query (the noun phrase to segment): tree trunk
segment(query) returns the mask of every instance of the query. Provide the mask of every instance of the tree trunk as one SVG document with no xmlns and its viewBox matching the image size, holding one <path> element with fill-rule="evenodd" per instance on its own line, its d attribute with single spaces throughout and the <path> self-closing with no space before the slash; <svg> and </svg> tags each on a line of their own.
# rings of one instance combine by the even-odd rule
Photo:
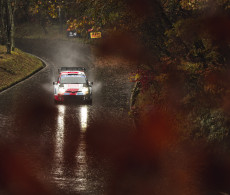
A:
<svg viewBox="0 0 230 195">
<path fill-rule="evenodd" d="M 14 5 L 13 10 L 11 6 L 12 13 L 11 22 L 11 43 L 12 51 L 16 50 L 15 49 L 15 18 L 14 20 L 15 13 L 16 9 L 17 11 L 18 0 L 14 0 Z"/>
<path fill-rule="evenodd" d="M 15 32 L 14 17 L 15 16 L 12 16 L 11 21 L 11 42 L 10 40 L 11 44 L 11 48 L 13 52 L 15 49 L 15 39 L 14 38 Z"/>
<path fill-rule="evenodd" d="M 14 51 L 15 46 L 14 39 L 14 33 L 15 29 L 14 20 L 14 15 L 16 8 L 17 4 L 17 0 L 14 0 L 13 4 L 14 3 L 13 7 L 12 8 L 12 4 L 11 0 L 6 0 L 7 2 L 6 11 L 7 9 L 7 53 L 11 54 L 11 51 Z"/>
<path fill-rule="evenodd" d="M 4 0 L 0 0 L 0 32 L 1 30 L 0 39 L 0 44 L 5 45 L 6 43 L 6 35 L 5 31 L 6 33 L 5 24 L 5 4 Z"/>
<path fill-rule="evenodd" d="M 5 0 L 6 2 L 6 31 L 7 43 L 6 47 L 7 45 L 7 53 L 10 54 L 11 54 L 12 49 L 10 48 L 12 47 L 11 44 L 11 21 L 12 13 L 11 4 L 10 0 Z"/>
</svg>

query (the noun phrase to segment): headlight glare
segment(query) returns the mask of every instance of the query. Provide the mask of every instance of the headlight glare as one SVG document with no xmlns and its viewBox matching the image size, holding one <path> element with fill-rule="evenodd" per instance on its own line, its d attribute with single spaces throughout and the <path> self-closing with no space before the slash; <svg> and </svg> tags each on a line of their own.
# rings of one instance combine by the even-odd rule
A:
<svg viewBox="0 0 230 195">
<path fill-rule="evenodd" d="M 65 88 L 59 88 L 59 94 L 61 94 L 65 93 Z"/>
<path fill-rule="evenodd" d="M 83 94 L 85 95 L 89 93 L 89 89 L 86 87 L 85 86 L 82 90 Z"/>
</svg>

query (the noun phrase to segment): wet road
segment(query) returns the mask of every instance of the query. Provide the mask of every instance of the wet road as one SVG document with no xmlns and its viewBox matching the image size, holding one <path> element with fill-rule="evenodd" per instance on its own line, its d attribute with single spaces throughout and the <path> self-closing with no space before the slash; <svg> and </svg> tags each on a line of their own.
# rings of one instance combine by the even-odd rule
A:
<svg viewBox="0 0 230 195">
<path fill-rule="evenodd" d="M 44 69 L 29 79 L 7 90 L 0 94 L 0 135 L 1 153 L 0 171 L 4 172 L 0 178 L 0 194 L 104 194 L 108 193 L 112 172 L 114 168 L 114 158 L 125 143 L 125 138 L 132 123 L 128 118 L 129 99 L 132 85 L 127 78 L 127 71 L 123 69 L 107 67 L 97 67 L 94 63 L 94 57 L 89 47 L 72 42 L 62 41 L 17 40 L 17 47 L 23 50 L 36 55 L 44 59 L 47 65 Z M 85 66 L 88 70 L 89 81 L 94 81 L 93 92 L 93 105 L 75 104 L 65 104 L 55 105 L 53 101 L 53 87 L 52 82 L 56 80 L 57 76 L 57 69 L 62 66 Z"/>
<path fill-rule="evenodd" d="M 145 194 L 158 194 L 215 195 L 224 194 L 221 192 L 230 192 L 229 186 L 229 166 L 230 160 L 227 154 L 218 153 L 217 147 L 207 152 L 207 147 L 201 143 L 191 144 L 187 143 L 175 144 L 172 148 L 170 136 L 166 136 L 172 126 L 167 126 L 168 118 L 162 115 L 153 115 L 149 124 L 143 124 L 144 128 L 134 134 L 131 129 L 132 123 L 128 118 L 129 98 L 132 85 L 127 79 L 129 70 L 124 67 L 99 65 L 90 48 L 73 42 L 61 41 L 17 40 L 17 46 L 25 51 L 35 54 L 45 60 L 47 65 L 44 69 L 29 79 L 7 90 L 0 94 L 0 195 L 44 195 L 107 194 L 111 195 L 124 194 L 140 195 Z M 56 80 L 57 69 L 62 66 L 83 66 L 88 69 L 89 80 L 94 82 L 93 91 L 93 105 L 75 104 L 65 104 L 55 105 L 53 101 L 53 87 L 52 82 Z M 157 129 L 164 133 L 158 133 Z"/>
</svg>

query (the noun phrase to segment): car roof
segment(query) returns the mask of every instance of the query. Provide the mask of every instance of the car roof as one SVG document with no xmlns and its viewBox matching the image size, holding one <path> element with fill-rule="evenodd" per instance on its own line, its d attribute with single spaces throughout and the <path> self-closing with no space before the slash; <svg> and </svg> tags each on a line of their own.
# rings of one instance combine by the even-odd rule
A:
<svg viewBox="0 0 230 195">
<path fill-rule="evenodd" d="M 82 71 L 62 71 L 61 70 L 60 75 L 76 74 L 79 75 L 84 75 L 86 74 Z"/>
</svg>

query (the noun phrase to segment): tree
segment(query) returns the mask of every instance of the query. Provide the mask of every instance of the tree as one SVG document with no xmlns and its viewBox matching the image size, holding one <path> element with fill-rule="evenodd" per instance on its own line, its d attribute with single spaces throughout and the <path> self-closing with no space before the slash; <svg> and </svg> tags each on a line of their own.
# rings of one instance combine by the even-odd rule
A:
<svg viewBox="0 0 230 195">
<path fill-rule="evenodd" d="M 14 41 L 15 27 L 14 19 L 15 15 L 15 11 L 17 10 L 18 0 L 2 0 L 0 1 L 1 19 L 1 43 L 7 45 L 7 53 L 11 54 L 11 51 L 14 51 L 15 45 Z"/>
<path fill-rule="evenodd" d="M 15 33 L 15 22 L 14 24 L 15 19 L 14 19 L 16 8 L 17 10 L 17 0 L 7 0 L 7 41 L 8 49 L 8 53 L 11 53 L 11 51 L 14 51 L 15 47 L 14 35 Z"/>
<path fill-rule="evenodd" d="M 6 23 L 5 20 L 6 16 L 5 12 L 6 12 L 5 2 L 4 0 L 0 0 L 0 26 L 1 24 L 0 29 L 0 33 L 1 31 L 0 38 L 0 43 L 3 45 L 7 44 L 6 43 L 6 34 L 5 27 Z"/>
</svg>

